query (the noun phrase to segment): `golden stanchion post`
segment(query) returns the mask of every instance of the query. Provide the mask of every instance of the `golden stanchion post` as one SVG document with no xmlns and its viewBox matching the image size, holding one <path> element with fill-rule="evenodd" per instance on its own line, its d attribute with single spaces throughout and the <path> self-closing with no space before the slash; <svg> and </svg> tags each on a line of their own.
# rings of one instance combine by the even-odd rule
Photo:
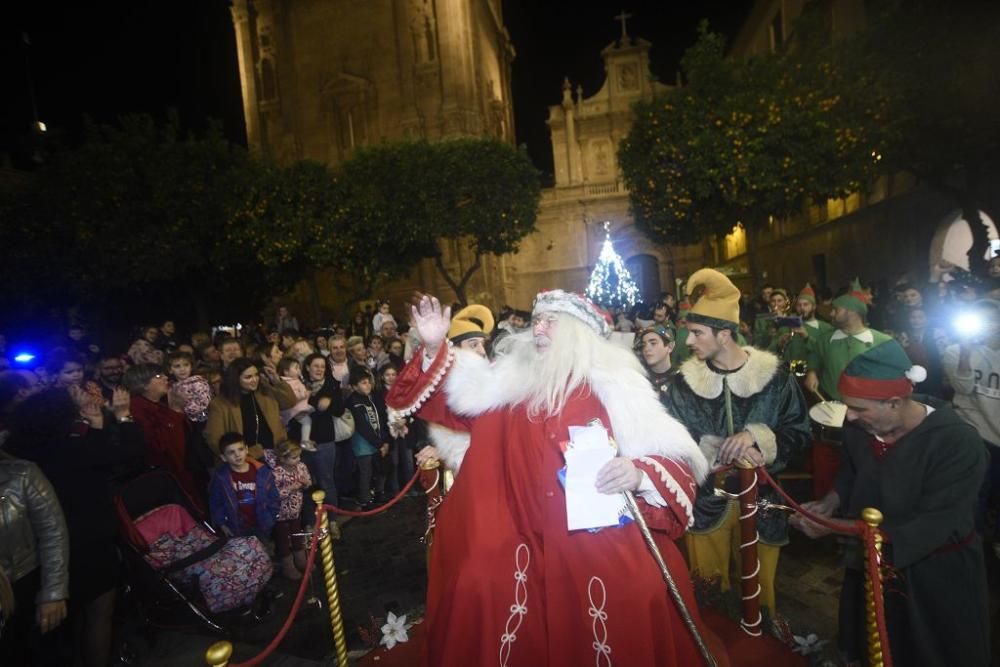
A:
<svg viewBox="0 0 1000 667">
<path fill-rule="evenodd" d="M 325 491 L 316 489 L 311 496 L 315 504 L 320 523 L 319 550 L 327 593 L 329 613 L 337 660 L 339 667 L 348 667 L 348 654 L 341 610 L 335 569 L 330 525 L 327 513 L 322 507 L 325 500 Z"/>
<path fill-rule="evenodd" d="M 883 667 L 883 648 L 878 627 L 875 594 L 875 585 L 871 578 L 869 568 L 865 567 L 866 575 L 865 584 L 867 619 L 866 628 L 868 636 L 869 650 L 869 664 L 873 667 Z M 883 520 L 883 515 L 877 508 L 863 508 L 862 518 L 867 525 L 873 529 L 874 539 L 874 546 L 880 564 L 883 539 L 878 529 Z M 881 583 L 881 568 L 879 568 L 878 576 Z M 879 586 L 879 594 L 881 594 L 881 586 Z"/>
<path fill-rule="evenodd" d="M 233 646 L 231 642 L 223 640 L 215 643 L 210 646 L 206 652 L 206 660 L 208 667 L 227 667 L 233 651 Z"/>
</svg>

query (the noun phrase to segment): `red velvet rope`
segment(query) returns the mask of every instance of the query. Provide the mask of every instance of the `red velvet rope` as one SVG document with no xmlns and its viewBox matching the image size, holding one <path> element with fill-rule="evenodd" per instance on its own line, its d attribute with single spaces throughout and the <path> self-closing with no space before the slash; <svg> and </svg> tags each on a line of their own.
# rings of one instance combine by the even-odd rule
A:
<svg viewBox="0 0 1000 667">
<path fill-rule="evenodd" d="M 306 568 L 301 581 L 299 589 L 288 616 L 284 624 L 272 641 L 256 656 L 245 662 L 239 663 L 230 663 L 230 667 L 255 667 L 268 658 L 283 640 L 297 615 L 304 597 L 305 589 L 312 573 L 319 539 L 313 538 L 307 558 Z M 320 530 L 320 515 L 317 514 L 314 529 L 314 536 L 318 535 Z"/>
<path fill-rule="evenodd" d="M 332 513 L 342 515 L 358 517 L 363 517 L 372 516 L 380 513 L 386 511 L 400 501 L 410 489 L 419 477 L 420 471 L 419 468 L 413 476 L 400 491 L 397 495 L 383 505 L 374 509 L 365 511 L 354 511 L 346 510 L 330 504 L 324 504 L 323 508 Z"/>
<path fill-rule="evenodd" d="M 876 614 L 876 623 L 885 667 L 892 667 L 892 662 L 885 616 L 885 610 L 878 552 L 875 548 L 875 535 L 879 529 L 861 520 L 856 520 L 848 527 L 842 524 L 836 524 L 806 510 L 787 494 L 768 473 L 762 465 L 756 469 L 784 500 L 791 507 L 808 519 L 836 533 L 856 536 L 862 538 L 865 548 L 867 574 L 872 585 Z"/>
<path fill-rule="evenodd" d="M 867 524 L 860 520 L 856 520 L 851 527 L 847 527 L 842 524 L 833 523 L 824 517 L 821 517 L 806 510 L 785 492 L 769 474 L 763 466 L 756 469 L 764 480 L 777 491 L 784 501 L 798 513 L 810 520 L 836 533 L 862 537 L 866 534 Z"/>
<path fill-rule="evenodd" d="M 301 581 L 298 592 L 285 622 L 277 634 L 261 653 L 246 662 L 238 663 L 230 663 L 230 667 L 254 667 L 260 664 L 270 656 L 286 636 L 299 611 L 304 595 L 306 586 L 313 571 L 316 551 L 319 540 L 314 537 L 307 557 L 306 570 Z M 356 512 L 341 509 L 335 506 L 324 504 L 323 509 L 330 512 L 352 516 L 371 516 L 387 510 L 398 502 L 410 489 L 418 478 L 420 471 L 418 470 L 397 495 L 383 506 L 370 511 Z M 319 535 L 321 515 L 317 514 L 314 529 L 314 536 Z"/>
</svg>

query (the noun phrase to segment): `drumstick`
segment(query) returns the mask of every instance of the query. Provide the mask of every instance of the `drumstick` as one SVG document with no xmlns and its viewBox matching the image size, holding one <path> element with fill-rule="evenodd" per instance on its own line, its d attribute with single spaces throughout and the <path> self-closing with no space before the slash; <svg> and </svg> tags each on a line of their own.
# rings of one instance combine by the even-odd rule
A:
<svg viewBox="0 0 1000 667">
<path fill-rule="evenodd" d="M 822 402 L 826 402 L 828 399 L 824 397 L 818 388 L 816 389 L 812 389 L 811 392 L 817 396 Z"/>
</svg>

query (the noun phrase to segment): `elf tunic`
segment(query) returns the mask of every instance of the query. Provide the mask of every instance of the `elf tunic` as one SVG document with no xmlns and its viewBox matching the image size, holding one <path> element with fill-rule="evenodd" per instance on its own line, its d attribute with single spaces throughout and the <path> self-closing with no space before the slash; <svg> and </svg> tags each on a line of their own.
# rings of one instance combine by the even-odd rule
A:
<svg viewBox="0 0 1000 667">
<path fill-rule="evenodd" d="M 724 439 L 728 434 L 725 410 L 724 381 L 730 386 L 734 433 L 749 429 L 763 455 L 768 472 L 773 476 L 785 468 L 792 456 L 810 441 L 811 432 L 804 399 L 795 378 L 781 369 L 777 358 L 771 353 L 747 347 L 748 361 L 741 368 L 731 372 L 721 371 L 694 357 L 681 366 L 679 376 L 667 396 L 667 410 L 684 424 L 698 442 L 712 465 L 718 451 L 718 445 L 705 440 L 704 436 L 716 436 Z M 698 488 L 693 533 L 708 533 L 719 528 L 726 519 L 729 500 L 714 494 L 714 483 L 711 477 Z M 783 511 L 767 511 L 758 513 L 758 530 L 763 543 L 775 545 L 787 544 L 787 517 Z M 760 487 L 761 497 L 780 503 L 775 492 L 767 487 Z M 738 492 L 735 476 L 730 476 L 727 491 Z"/>
<path fill-rule="evenodd" d="M 891 340 L 891 336 L 873 329 L 868 329 L 856 335 L 847 335 L 837 328 L 832 334 L 813 337 L 810 332 L 810 338 L 808 362 L 809 368 L 817 373 L 821 391 L 826 398 L 841 401 L 841 396 L 837 388 L 840 375 L 854 357 L 879 344 Z"/>
<path fill-rule="evenodd" d="M 531 417 L 523 404 L 498 402 L 486 407 L 478 399 L 489 388 L 503 387 L 483 360 L 460 351 L 446 378 L 432 367 L 422 374 L 420 352 L 399 376 L 387 400 L 396 411 L 415 397 L 421 418 L 471 433 L 471 443 L 455 482 L 438 512 L 430 563 L 427 602 L 427 639 L 422 664 L 435 667 L 475 665 L 517 665 L 577 667 L 581 665 L 647 667 L 700 665 L 703 661 L 668 592 L 635 523 L 592 532 L 567 530 L 566 498 L 557 473 L 565 465 L 560 444 L 569 440 L 568 427 L 599 419 L 606 426 L 619 424 L 604 403 L 608 398 L 594 383 L 572 394 L 560 414 L 547 418 Z M 693 590 L 682 556 L 672 542 L 687 526 L 695 482 L 684 460 L 649 455 L 634 459 L 668 504 L 657 508 L 637 497 L 651 528 L 660 534 L 658 545 L 692 615 L 700 625 Z M 680 437 L 700 457 L 686 432 L 663 411 L 639 370 L 619 388 L 618 402 L 640 390 L 640 400 L 630 402 L 653 410 L 646 421 L 659 423 L 660 440 Z M 469 400 L 481 406 L 469 409 Z"/>
<path fill-rule="evenodd" d="M 786 328 L 779 329 L 779 335 L 775 339 L 773 352 L 778 353 L 783 361 L 787 363 L 798 360 L 808 361 L 810 341 L 816 338 L 829 338 L 835 330 L 829 323 L 816 319 L 802 322 L 809 336 L 804 337 Z M 780 336 L 786 333 L 791 334 L 783 348 L 779 349 Z"/>
<path fill-rule="evenodd" d="M 976 666 L 989 664 L 990 634 L 986 576 L 981 541 L 973 526 L 977 497 L 986 466 L 985 448 L 979 435 L 950 408 L 932 398 L 918 398 L 936 408 L 917 427 L 888 448 L 859 428 L 845 424 L 844 454 L 836 485 L 844 518 L 858 519 L 864 507 L 875 507 L 885 515 L 881 527 L 887 538 L 883 557 L 894 575 L 886 578 L 886 612 L 894 664 L 911 666 Z M 847 570 L 841 601 L 841 644 L 859 658 L 865 648 L 865 613 L 860 542 L 855 542 L 855 548 L 848 553 Z"/>
</svg>

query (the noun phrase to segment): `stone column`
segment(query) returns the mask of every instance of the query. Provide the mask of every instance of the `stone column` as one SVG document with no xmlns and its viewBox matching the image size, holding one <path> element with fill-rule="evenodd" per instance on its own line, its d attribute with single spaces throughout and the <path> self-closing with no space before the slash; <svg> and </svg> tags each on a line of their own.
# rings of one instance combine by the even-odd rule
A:
<svg viewBox="0 0 1000 667">
<path fill-rule="evenodd" d="M 579 182 L 581 179 L 580 175 L 579 152 L 577 144 L 575 122 L 575 105 L 572 94 L 572 88 L 569 81 L 566 77 L 563 84 L 563 97 L 562 104 L 565 116 L 567 156 L 568 184 Z"/>
<path fill-rule="evenodd" d="M 250 148 L 260 149 L 260 118 L 259 113 L 254 51 L 254 41 L 250 18 L 251 9 L 247 0 L 234 0 L 231 8 L 231 12 L 235 34 L 246 128 L 248 144 Z"/>
</svg>

